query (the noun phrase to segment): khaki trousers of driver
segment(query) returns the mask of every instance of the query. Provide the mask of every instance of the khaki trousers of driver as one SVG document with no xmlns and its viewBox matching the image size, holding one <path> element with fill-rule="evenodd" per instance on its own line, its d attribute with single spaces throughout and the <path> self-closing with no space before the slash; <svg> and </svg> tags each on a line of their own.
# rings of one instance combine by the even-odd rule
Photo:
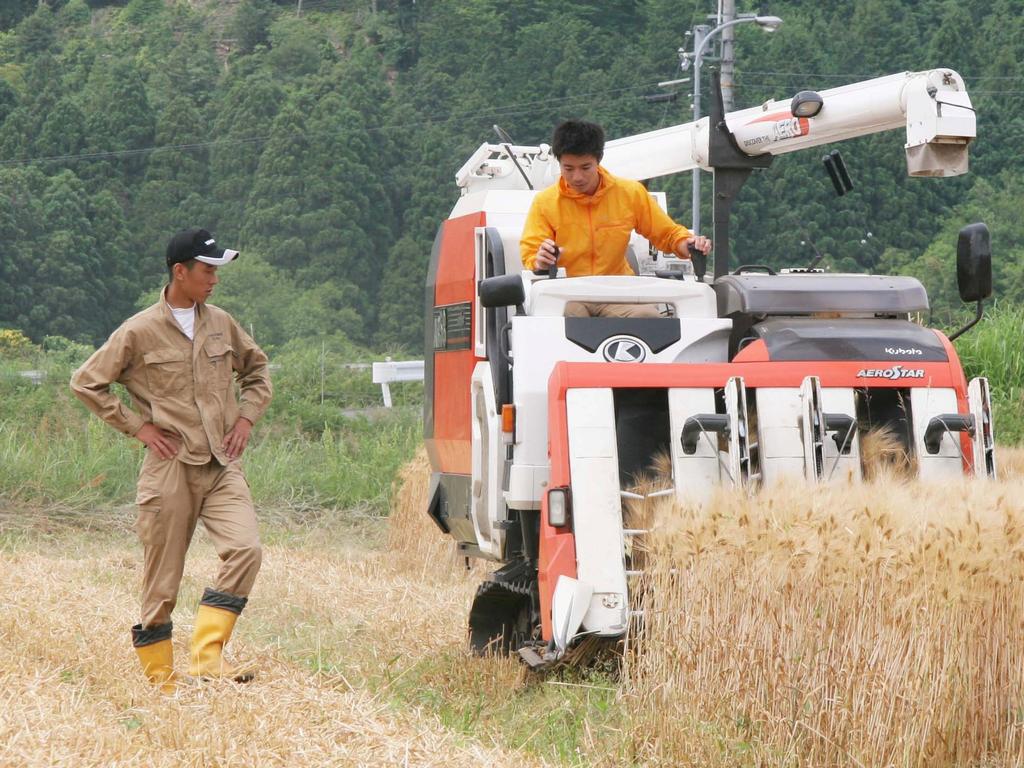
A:
<svg viewBox="0 0 1024 768">
<path fill-rule="evenodd" d="M 149 627 L 169 623 L 176 602 L 186 556 L 197 523 L 201 518 L 222 563 L 214 587 L 217 591 L 240 597 L 249 596 L 260 566 L 262 557 L 256 518 L 249 488 L 239 464 L 232 463 L 225 467 L 214 461 L 204 465 L 189 465 L 175 459 L 163 460 L 148 450 L 138 481 L 138 517 L 136 529 L 144 548 L 141 627 Z"/>
<path fill-rule="evenodd" d="M 578 302 L 568 302 L 565 307 L 564 317 L 607 317 L 630 318 L 657 318 L 662 317 L 657 304 L 637 304 Z"/>
</svg>

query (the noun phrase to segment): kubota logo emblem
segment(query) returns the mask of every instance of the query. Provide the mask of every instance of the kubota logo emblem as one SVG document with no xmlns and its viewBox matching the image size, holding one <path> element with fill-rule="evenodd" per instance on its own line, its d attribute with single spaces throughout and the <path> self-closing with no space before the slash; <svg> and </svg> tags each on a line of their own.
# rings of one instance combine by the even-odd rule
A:
<svg viewBox="0 0 1024 768">
<path fill-rule="evenodd" d="M 603 357 L 610 362 L 641 362 L 647 357 L 647 351 L 644 345 L 636 338 L 622 336 L 613 338 L 605 342 L 602 351 Z"/>
<path fill-rule="evenodd" d="M 890 347 L 886 347 L 884 351 L 886 354 L 893 355 L 906 355 L 919 356 L 923 355 L 923 350 L 916 348 Z"/>
<path fill-rule="evenodd" d="M 918 379 L 924 378 L 925 372 L 923 369 L 912 369 L 904 368 L 899 365 L 895 365 L 890 368 L 882 369 L 861 369 L 856 375 L 857 378 L 878 378 L 894 380 L 899 379 L 915 378 Z"/>
</svg>

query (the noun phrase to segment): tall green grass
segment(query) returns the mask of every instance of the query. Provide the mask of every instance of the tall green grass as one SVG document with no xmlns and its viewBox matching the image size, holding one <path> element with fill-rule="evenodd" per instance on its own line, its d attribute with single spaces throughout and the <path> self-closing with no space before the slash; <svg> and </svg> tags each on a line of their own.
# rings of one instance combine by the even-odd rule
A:
<svg viewBox="0 0 1024 768">
<path fill-rule="evenodd" d="M 1024 441 L 1024 337 L 1024 307 L 1011 305 L 996 307 L 988 312 L 979 324 L 954 343 L 967 377 L 984 376 L 989 380 L 993 402 L 995 428 L 997 440 L 1004 444 L 1018 444 Z"/>
<path fill-rule="evenodd" d="M 258 432 L 242 459 L 257 504 L 276 507 L 357 509 L 373 514 L 386 513 L 392 480 L 400 466 L 408 461 L 420 439 L 419 415 L 402 408 L 373 420 L 357 417 L 342 426 L 325 428 L 318 436 L 295 430 L 286 434 L 271 426 L 266 435 Z M 97 419 L 68 414 L 71 418 L 57 419 L 55 413 L 36 424 L 0 421 L 0 498 L 25 504 L 56 505 L 82 510 L 132 503 L 144 448 L 140 442 L 118 435 Z"/>
<path fill-rule="evenodd" d="M 380 401 L 380 393 L 370 382 L 370 370 L 345 368 L 317 348 L 284 354 L 274 373 L 276 401 L 257 428 L 242 461 L 257 505 L 298 511 L 344 509 L 384 515 L 388 509 L 390 489 L 397 470 L 411 458 L 422 437 L 419 410 L 409 402 L 420 399 L 414 385 L 406 386 L 393 410 L 373 409 Z M 70 355 L 42 351 L 19 360 L 0 359 L 0 503 L 59 507 L 82 511 L 132 503 L 144 448 L 140 442 L 120 435 L 91 414 L 71 395 L 67 382 L 84 353 L 79 348 Z M 25 369 L 45 371 L 45 382 L 36 386 L 18 374 Z"/>
</svg>

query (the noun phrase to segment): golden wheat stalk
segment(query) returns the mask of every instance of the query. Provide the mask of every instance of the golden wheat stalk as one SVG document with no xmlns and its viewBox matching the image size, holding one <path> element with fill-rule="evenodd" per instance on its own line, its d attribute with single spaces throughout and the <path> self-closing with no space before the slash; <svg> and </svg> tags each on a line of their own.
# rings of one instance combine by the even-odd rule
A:
<svg viewBox="0 0 1024 768">
<path fill-rule="evenodd" d="M 1019 764 L 1024 757 L 1024 492 L 1019 452 L 1003 452 L 1002 483 L 955 480 L 940 484 L 905 483 L 882 471 L 877 482 L 808 487 L 804 484 L 777 485 L 752 496 L 722 493 L 702 509 L 665 503 L 651 511 L 656 530 L 646 543 L 648 576 L 641 593 L 645 616 L 626 660 L 623 698 L 631 714 L 634 754 L 664 765 L 683 759 L 694 765 L 775 764 L 836 765 Z"/>
</svg>

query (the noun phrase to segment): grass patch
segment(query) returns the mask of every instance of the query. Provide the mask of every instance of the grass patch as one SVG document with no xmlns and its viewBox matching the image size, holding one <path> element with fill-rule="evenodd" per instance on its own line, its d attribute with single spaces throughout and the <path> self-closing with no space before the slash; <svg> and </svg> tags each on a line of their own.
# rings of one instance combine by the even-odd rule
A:
<svg viewBox="0 0 1024 768">
<path fill-rule="evenodd" d="M 453 649 L 438 656 L 421 661 L 396 682 L 381 681 L 391 692 L 395 706 L 421 708 L 436 715 L 447 728 L 470 738 L 486 732 L 500 746 L 554 763 L 569 766 L 592 766 L 604 760 L 620 765 L 613 757 L 624 750 L 622 736 L 625 717 L 618 703 L 619 683 L 616 676 L 605 671 L 585 670 L 566 670 L 554 675 L 539 675 L 528 672 L 516 658 L 476 658 L 463 649 Z"/>
<path fill-rule="evenodd" d="M 1024 442 L 1024 347 L 1020 338 L 1024 323 L 1024 307 L 1005 305 L 991 309 L 978 325 L 955 342 L 967 379 L 982 375 L 988 378 L 992 394 L 996 436 L 999 442 L 1005 444 L 1019 444 Z"/>
<path fill-rule="evenodd" d="M 299 431 L 258 433 L 242 459 L 257 505 L 306 509 L 314 516 L 326 508 L 358 509 L 385 515 L 394 474 L 412 455 L 420 439 L 420 416 L 407 410 L 397 410 L 372 421 L 359 417 L 338 428 L 325 428 L 318 436 Z M 102 421 L 69 411 L 67 420 L 44 417 L 37 425 L 0 421 L 0 496 L 10 503 L 59 506 L 80 511 L 133 502 L 143 445 L 115 434 Z"/>
<path fill-rule="evenodd" d="M 319 388 L 320 357 L 297 353 L 285 357 L 287 365 L 276 386 L 285 393 L 258 426 L 242 461 L 257 504 L 271 509 L 287 508 L 316 519 L 337 509 L 358 509 L 371 515 L 386 515 L 393 479 L 399 468 L 411 458 L 422 437 L 419 408 L 408 403 L 390 410 L 356 407 L 370 402 L 369 370 L 342 369 L 326 382 L 336 389 L 332 397 Z M 0 503 L 80 513 L 132 503 L 144 448 L 138 441 L 117 434 L 78 403 L 66 385 L 77 361 L 64 354 L 39 352 L 29 359 L 0 361 Z M 26 370 L 42 371 L 44 380 L 36 385 L 19 374 Z"/>
</svg>

